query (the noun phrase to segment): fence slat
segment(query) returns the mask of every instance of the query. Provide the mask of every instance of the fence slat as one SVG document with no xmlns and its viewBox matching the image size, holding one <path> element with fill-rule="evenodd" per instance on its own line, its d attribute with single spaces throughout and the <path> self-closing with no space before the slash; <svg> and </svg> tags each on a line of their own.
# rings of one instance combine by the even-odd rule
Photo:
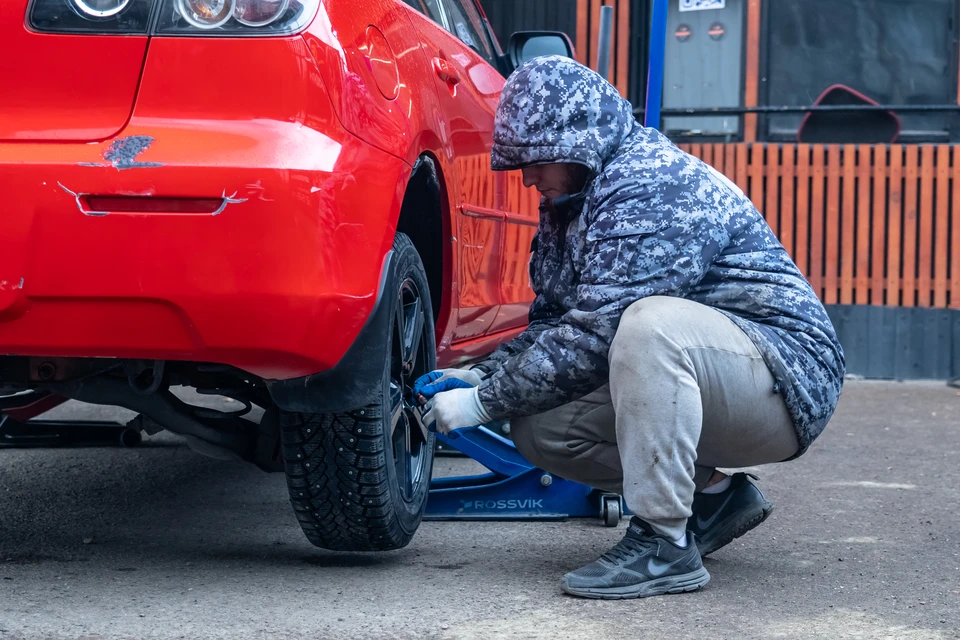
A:
<svg viewBox="0 0 960 640">
<path fill-rule="evenodd" d="M 725 169 L 725 160 L 723 144 L 715 143 L 712 150 L 713 158 L 713 165 L 719 172 L 724 173 Z"/>
<path fill-rule="evenodd" d="M 954 146 L 954 154 L 952 174 L 953 178 L 952 185 L 951 230 L 951 250 L 952 254 L 950 276 L 951 284 L 950 307 L 954 309 L 960 309 L 960 151 Z"/>
<path fill-rule="evenodd" d="M 617 46 L 616 65 L 616 86 L 623 97 L 628 97 L 629 93 L 630 34 L 630 0 L 617 0 L 616 13 Z"/>
<path fill-rule="evenodd" d="M 826 243 L 825 264 L 825 301 L 828 305 L 838 303 L 839 277 L 840 198 L 840 145 L 827 145 L 827 216 L 825 226 L 823 231 Z"/>
<path fill-rule="evenodd" d="M 763 143 L 756 143 L 751 146 L 750 165 L 749 169 L 750 173 L 750 186 L 749 197 L 760 212 L 765 216 L 764 189 L 764 169 L 766 152 L 768 147 Z"/>
<path fill-rule="evenodd" d="M 810 221 L 810 270 L 809 277 L 814 290 L 822 301 L 826 299 L 824 288 L 824 268 L 823 264 L 824 252 L 824 213 L 826 205 L 824 197 L 825 187 L 825 146 L 817 145 L 812 148 L 812 160 L 813 172 Z"/>
<path fill-rule="evenodd" d="M 871 215 L 872 211 L 871 202 L 872 188 L 871 182 L 873 167 L 872 156 L 873 148 L 868 145 L 859 145 L 857 155 L 857 193 L 856 240 L 855 258 L 856 264 L 854 302 L 861 305 L 868 303 L 870 286 L 869 271 L 870 271 Z"/>
<path fill-rule="evenodd" d="M 744 106 L 750 107 L 757 106 L 758 102 L 760 78 L 760 64 L 762 29 L 761 0 L 747 0 L 746 5 L 746 28 L 744 74 Z M 758 118 L 756 114 L 746 114 L 743 118 L 743 139 L 747 142 L 754 142 L 757 138 L 757 126 Z"/>
<path fill-rule="evenodd" d="M 736 145 L 736 161 L 735 182 L 744 194 L 749 194 L 749 181 L 748 170 L 749 156 L 751 149 L 749 145 L 743 143 Z"/>
<path fill-rule="evenodd" d="M 765 204 L 763 212 L 768 224 L 775 235 L 779 236 L 779 196 L 780 144 L 767 144 L 766 149 L 766 165 Z"/>
<path fill-rule="evenodd" d="M 917 217 L 917 207 L 919 164 L 919 148 L 915 145 L 907 145 L 906 149 L 903 227 L 902 288 L 902 307 L 916 307 L 916 267 Z"/>
<path fill-rule="evenodd" d="M 842 203 L 840 209 L 840 240 L 841 248 L 839 256 L 840 286 L 840 304 L 853 304 L 853 284 L 855 257 L 855 228 L 854 224 L 856 213 L 855 205 L 856 183 L 856 145 L 848 144 L 843 146 L 842 159 Z"/>
<path fill-rule="evenodd" d="M 890 148 L 889 171 L 889 194 L 888 198 L 889 206 L 887 252 L 887 288 L 886 305 L 891 306 L 899 306 L 902 286 L 902 224 L 901 219 L 903 212 L 903 174 L 902 170 L 904 149 L 903 145 L 895 145 Z"/>
<path fill-rule="evenodd" d="M 700 158 L 707 164 L 713 166 L 713 146 L 710 144 L 703 144 L 701 148 L 701 153 Z"/>
<path fill-rule="evenodd" d="M 725 157 L 724 166 L 724 173 L 732 182 L 736 182 L 736 145 L 731 144 L 723 145 Z"/>
<path fill-rule="evenodd" d="M 922 145 L 921 150 L 921 191 L 919 215 L 919 243 L 917 289 L 919 294 L 918 299 L 918 307 L 930 307 L 933 260 L 932 250 L 934 191 L 935 165 L 934 167 L 935 148 L 930 145 Z"/>
<path fill-rule="evenodd" d="M 936 199 L 933 211 L 935 216 L 934 259 L 934 296 L 933 305 L 938 308 L 943 308 L 947 307 L 948 275 L 948 234 L 949 206 L 950 146 L 940 144 L 937 148 L 936 191 Z"/>
<path fill-rule="evenodd" d="M 808 144 L 798 144 L 797 149 L 796 166 L 795 170 L 796 178 L 796 237 L 794 259 L 801 270 L 809 279 L 810 275 L 809 254 L 808 249 L 810 228 L 809 224 L 810 220 L 809 202 L 810 198 L 809 162 L 810 158 L 810 149 Z"/>
<path fill-rule="evenodd" d="M 886 262 L 885 244 L 887 199 L 886 191 L 887 185 L 888 147 L 881 145 L 874 147 L 873 176 L 873 200 L 868 222 L 869 227 L 872 231 L 871 251 L 868 260 L 870 269 L 871 285 L 870 303 L 875 306 L 884 305 L 884 266 Z"/>
<path fill-rule="evenodd" d="M 576 60 L 582 64 L 588 65 L 589 52 L 588 29 L 590 0 L 577 0 L 577 18 L 576 23 L 577 27 L 576 34 Z"/>
<path fill-rule="evenodd" d="M 780 211 L 780 218 L 779 225 L 781 242 L 791 256 L 795 258 L 794 227 L 794 156 L 796 152 L 796 145 L 790 144 L 784 144 L 781 150 L 782 156 L 781 160 Z"/>
<path fill-rule="evenodd" d="M 590 36 L 587 54 L 588 64 L 586 65 L 592 69 L 596 69 L 598 60 L 597 58 L 598 50 L 601 7 L 603 6 L 603 0 L 590 0 Z"/>
</svg>

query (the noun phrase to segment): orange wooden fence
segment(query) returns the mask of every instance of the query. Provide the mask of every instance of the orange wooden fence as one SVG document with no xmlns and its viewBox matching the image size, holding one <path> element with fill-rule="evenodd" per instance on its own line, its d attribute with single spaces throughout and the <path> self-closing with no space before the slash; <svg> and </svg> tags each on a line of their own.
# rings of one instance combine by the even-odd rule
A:
<svg viewBox="0 0 960 640">
<path fill-rule="evenodd" d="M 575 40 L 577 61 L 596 70 L 598 53 L 598 40 L 601 6 L 610 6 L 614 8 L 613 25 L 613 32 L 611 40 L 610 65 L 608 79 L 624 97 L 628 96 L 630 63 L 630 8 L 631 0 L 577 0 L 577 31 Z"/>
<path fill-rule="evenodd" d="M 756 115 L 746 115 L 744 122 L 744 144 L 685 144 L 680 146 L 710 163 L 731 178 L 750 196 L 824 301 L 829 304 L 859 304 L 960 309 L 960 145 L 809 145 L 757 143 Z M 628 95 L 629 76 L 630 0 L 577 0 L 577 59 L 591 67 L 596 66 L 600 6 L 614 6 L 614 32 L 609 79 L 624 96 Z M 762 0 L 747 0 L 744 105 L 758 105 Z"/>
<path fill-rule="evenodd" d="M 931 307 L 960 309 L 960 145 L 823 145 L 744 143 L 740 144 L 687 144 L 682 147 L 724 173 L 749 195 L 825 303 Z"/>
</svg>

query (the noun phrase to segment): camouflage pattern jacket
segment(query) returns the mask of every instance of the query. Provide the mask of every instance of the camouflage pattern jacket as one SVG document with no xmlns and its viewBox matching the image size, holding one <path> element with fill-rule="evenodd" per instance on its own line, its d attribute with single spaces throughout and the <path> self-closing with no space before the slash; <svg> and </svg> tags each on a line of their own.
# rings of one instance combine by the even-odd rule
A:
<svg viewBox="0 0 960 640">
<path fill-rule="evenodd" d="M 539 227 L 532 246 L 530 277 L 536 297 L 530 311 L 528 329 L 477 365 L 488 374 L 479 388 L 479 398 L 493 420 L 544 412 L 589 393 L 608 382 L 608 353 L 624 309 L 639 299 L 656 295 L 681 297 L 713 307 L 730 317 L 755 343 L 773 375 L 796 425 L 802 453 L 825 427 L 838 401 L 845 369 L 843 353 L 830 320 L 815 293 L 750 200 L 730 181 L 701 161 L 683 152 L 657 131 L 637 124 L 630 104 L 596 73 L 564 57 L 539 57 L 519 67 L 506 82 L 496 116 L 492 162 L 493 170 L 511 170 L 537 163 L 578 162 L 593 171 L 583 192 L 553 207 L 542 206 Z"/>
</svg>

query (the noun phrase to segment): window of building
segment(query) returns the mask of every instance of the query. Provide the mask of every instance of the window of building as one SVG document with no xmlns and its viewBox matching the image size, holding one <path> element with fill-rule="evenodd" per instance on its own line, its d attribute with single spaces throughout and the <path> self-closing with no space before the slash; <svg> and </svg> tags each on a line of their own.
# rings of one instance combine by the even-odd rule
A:
<svg viewBox="0 0 960 640">
<path fill-rule="evenodd" d="M 765 4 L 765 67 L 761 80 L 761 96 L 768 105 L 810 106 L 829 86 L 842 85 L 882 105 L 943 105 L 957 103 L 957 72 L 954 65 L 957 9 L 957 0 L 768 0 Z M 900 142 L 948 141 L 957 114 L 947 112 L 897 113 L 901 121 Z M 803 118 L 801 113 L 765 117 L 765 131 L 769 140 L 795 140 Z"/>
</svg>

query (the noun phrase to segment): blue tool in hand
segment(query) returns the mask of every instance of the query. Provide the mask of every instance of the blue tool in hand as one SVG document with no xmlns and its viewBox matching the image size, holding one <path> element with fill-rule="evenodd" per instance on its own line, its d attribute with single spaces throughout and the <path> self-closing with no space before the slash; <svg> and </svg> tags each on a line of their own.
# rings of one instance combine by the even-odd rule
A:
<svg viewBox="0 0 960 640">
<path fill-rule="evenodd" d="M 434 396 L 440 393 L 457 389 L 471 389 L 473 385 L 461 379 L 447 375 L 442 371 L 433 371 L 422 376 L 415 381 L 412 391 L 414 396 L 424 412 L 424 417 L 429 411 L 426 405 Z M 431 420 L 427 426 L 428 430 L 436 432 L 436 422 Z M 447 438 L 456 438 L 460 435 L 456 429 L 447 434 Z"/>
</svg>

